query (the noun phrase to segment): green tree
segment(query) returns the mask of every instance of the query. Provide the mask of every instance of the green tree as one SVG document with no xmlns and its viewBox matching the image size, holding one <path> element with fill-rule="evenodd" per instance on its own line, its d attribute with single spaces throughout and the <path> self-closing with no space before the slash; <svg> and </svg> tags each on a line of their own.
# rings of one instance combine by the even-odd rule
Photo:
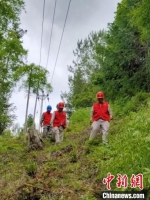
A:
<svg viewBox="0 0 150 200">
<path fill-rule="evenodd" d="M 123 0 L 118 5 L 115 18 L 113 23 L 108 24 L 108 31 L 100 31 L 96 33 L 92 33 L 84 40 L 78 41 L 77 48 L 74 52 L 74 55 L 77 59 L 73 61 L 73 65 L 68 67 L 68 69 L 71 74 L 68 79 L 69 87 L 70 91 L 61 95 L 67 102 L 68 109 L 90 106 L 95 99 L 95 93 L 100 90 L 103 90 L 109 100 L 114 101 L 122 97 L 124 103 L 138 92 L 141 91 L 149 92 L 150 90 L 149 82 L 150 72 L 150 51 L 149 44 L 150 40 L 149 27 L 150 22 L 149 11 L 149 0 Z"/>
<path fill-rule="evenodd" d="M 32 114 L 29 114 L 27 118 L 27 128 L 30 128 L 32 125 L 34 121 L 33 116 Z"/>
<path fill-rule="evenodd" d="M 150 41 L 150 14 L 149 16 L 150 5 L 149 0 L 144 0 L 142 1 L 138 1 L 137 5 L 136 5 L 132 11 L 131 13 L 130 11 L 130 16 L 131 20 L 130 18 L 131 23 L 133 26 L 134 28 L 135 26 L 139 29 L 138 30 L 140 33 L 142 43 L 146 44 L 148 45 Z"/>
<path fill-rule="evenodd" d="M 106 44 L 105 51 L 97 46 L 97 55 L 103 54 L 104 58 L 104 61 L 99 60 L 97 61 L 101 64 L 101 68 L 103 80 L 99 80 L 104 83 L 102 89 L 106 92 L 110 99 L 114 100 L 115 99 L 122 96 L 124 98 L 129 98 L 134 95 L 139 91 L 149 91 L 149 73 L 146 69 L 145 63 L 148 51 L 148 48 L 141 43 L 139 30 L 136 26 L 132 26 L 131 21 L 131 15 L 136 7 L 137 7 L 140 1 L 138 0 L 123 0 L 118 6 L 115 19 L 113 23 L 108 25 L 108 30 L 107 34 L 105 38 Z"/>
<path fill-rule="evenodd" d="M 74 51 L 73 51 L 75 58 L 76 56 L 76 61 L 73 61 L 73 65 L 72 66 L 68 66 L 68 70 L 70 74 L 68 78 L 68 82 L 70 90 L 69 93 L 64 92 L 64 94 L 62 91 L 61 98 L 66 100 L 64 101 L 68 102 L 66 103 L 67 111 L 69 115 L 70 116 L 72 112 L 73 112 L 75 108 L 83 107 L 87 107 L 92 105 L 93 101 L 95 98 L 95 93 L 98 89 L 97 85 L 94 85 L 92 80 L 91 78 L 93 74 L 93 73 L 97 73 L 97 72 L 100 68 L 100 64 L 97 62 L 96 57 L 96 48 L 94 47 L 100 43 L 104 45 L 103 42 L 104 42 L 103 38 L 106 32 L 102 31 L 97 32 L 99 33 L 93 33 L 95 32 L 90 33 L 88 37 L 85 40 L 81 41 L 83 40 L 78 41 L 76 50 Z"/>
<path fill-rule="evenodd" d="M 23 63 L 23 60 L 27 53 L 27 51 L 23 48 L 21 39 L 23 35 L 25 32 L 21 29 L 19 28 L 20 22 L 19 17 L 20 13 L 24 6 L 24 2 L 21 0 L 18 1 L 14 0 L 9 1 L 7 0 L 6 1 L 2 0 L 1 2 L 0 0 L 0 95 L 0 134 L 9 126 L 14 118 L 14 115 L 11 115 L 12 104 L 8 103 L 11 96 L 12 90 L 14 86 L 14 83 L 12 79 L 12 75 L 16 69 L 20 67 Z"/>
<path fill-rule="evenodd" d="M 25 118 L 25 128 L 24 130 L 26 134 L 27 120 L 28 111 L 29 103 L 29 99 L 31 92 L 32 94 L 34 93 L 41 90 L 46 90 L 49 94 L 52 90 L 51 86 L 47 81 L 47 79 L 48 71 L 42 67 L 36 65 L 32 63 L 33 64 L 23 66 L 18 69 L 14 74 L 14 76 L 13 76 L 15 81 L 19 81 L 21 77 L 22 79 L 20 80 L 22 80 L 21 84 L 21 88 L 24 88 L 27 93 L 27 102 Z"/>
</svg>

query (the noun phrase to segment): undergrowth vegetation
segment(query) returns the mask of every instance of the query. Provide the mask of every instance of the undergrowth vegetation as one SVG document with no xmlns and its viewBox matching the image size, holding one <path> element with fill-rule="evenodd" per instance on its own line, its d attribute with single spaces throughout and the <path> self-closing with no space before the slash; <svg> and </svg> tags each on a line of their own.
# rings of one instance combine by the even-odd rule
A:
<svg viewBox="0 0 150 200">
<path fill-rule="evenodd" d="M 117 174 L 126 175 L 128 176 L 128 181 L 129 187 L 125 190 L 129 191 L 133 189 L 130 186 L 130 179 L 133 174 L 143 174 L 144 189 L 150 190 L 150 163 L 149 159 L 150 155 L 150 98 L 150 94 L 140 93 L 126 102 L 121 100 L 111 105 L 114 115 L 113 121 L 112 119 L 108 139 L 110 144 L 106 146 L 101 144 L 101 135 L 99 133 L 96 139 L 91 142 L 88 140 L 91 129 L 89 122 L 90 108 L 76 110 L 70 118 L 69 127 L 65 134 L 64 142 L 58 146 L 54 146 L 56 145 L 47 138 L 44 142 L 44 150 L 28 152 L 26 144 L 23 139 L 23 136 L 14 138 L 7 133 L 0 137 L 0 157 L 1 161 L 0 166 L 0 199 L 3 200 L 11 199 L 18 200 L 31 200 L 35 199 L 48 200 L 50 199 L 55 200 L 63 199 L 62 200 L 72 199 L 77 200 L 81 199 L 86 200 L 97 200 L 100 192 L 106 190 L 106 186 L 102 182 L 103 178 L 106 178 L 109 171 L 115 178 L 111 183 L 111 189 L 114 191 L 118 190 L 120 191 L 126 189 L 116 187 L 117 178 Z M 134 190 L 140 190 L 138 187 Z"/>
</svg>

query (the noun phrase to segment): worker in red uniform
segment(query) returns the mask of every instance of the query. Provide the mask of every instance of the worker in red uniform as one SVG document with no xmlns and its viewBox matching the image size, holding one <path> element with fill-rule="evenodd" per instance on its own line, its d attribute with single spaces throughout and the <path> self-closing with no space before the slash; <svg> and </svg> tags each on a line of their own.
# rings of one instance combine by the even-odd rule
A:
<svg viewBox="0 0 150 200">
<path fill-rule="evenodd" d="M 43 126 L 43 137 L 50 136 L 52 134 L 50 126 L 51 116 L 52 118 L 52 113 L 51 112 L 52 108 L 49 104 L 47 107 L 47 111 L 43 113 L 41 119 L 40 124 L 42 128 Z"/>
<path fill-rule="evenodd" d="M 92 131 L 89 139 L 91 140 L 96 137 L 96 135 L 100 129 L 102 132 L 102 139 L 103 143 L 107 143 L 107 136 L 110 124 L 110 120 L 112 119 L 112 111 L 110 107 L 109 103 L 104 101 L 104 93 L 100 91 L 96 95 L 98 102 L 94 103 L 92 107 L 90 119 L 90 123 L 92 123 Z"/>
<path fill-rule="evenodd" d="M 53 134 L 54 135 L 56 144 L 58 144 L 63 141 L 63 132 L 67 125 L 67 123 L 66 112 L 64 111 L 63 110 L 65 106 L 66 105 L 62 102 L 61 102 L 57 104 L 58 106 L 58 107 L 57 111 L 55 111 L 53 112 L 50 124 L 52 128 Z"/>
</svg>

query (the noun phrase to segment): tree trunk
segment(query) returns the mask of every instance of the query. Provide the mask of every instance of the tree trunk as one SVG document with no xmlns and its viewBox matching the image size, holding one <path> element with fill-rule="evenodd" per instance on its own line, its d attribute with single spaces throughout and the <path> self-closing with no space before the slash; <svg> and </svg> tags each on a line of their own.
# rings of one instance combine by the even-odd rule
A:
<svg viewBox="0 0 150 200">
<path fill-rule="evenodd" d="M 42 96 L 41 103 L 41 108 L 40 113 L 39 126 L 39 132 L 42 132 L 40 131 L 41 129 L 40 123 L 42 114 L 43 106 L 43 100 L 44 100 Z"/>
<path fill-rule="evenodd" d="M 27 98 L 26 111 L 25 120 L 24 131 L 25 137 L 27 133 L 27 121 L 28 109 L 29 105 L 30 91 L 30 84 L 29 82 L 28 94 Z"/>
<path fill-rule="evenodd" d="M 35 105 L 34 110 L 33 122 L 35 123 L 35 119 L 36 111 L 37 103 L 38 95 L 36 95 Z"/>
</svg>

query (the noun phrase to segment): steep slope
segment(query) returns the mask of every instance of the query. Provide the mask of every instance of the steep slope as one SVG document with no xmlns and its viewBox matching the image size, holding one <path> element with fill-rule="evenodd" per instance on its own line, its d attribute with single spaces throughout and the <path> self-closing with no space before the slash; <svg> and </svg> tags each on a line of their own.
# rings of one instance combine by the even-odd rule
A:
<svg viewBox="0 0 150 200">
<path fill-rule="evenodd" d="M 140 173 L 144 174 L 144 188 L 149 190 L 150 174 L 150 163 L 149 159 L 150 155 L 149 147 L 150 143 L 150 106 L 149 95 L 141 95 L 139 94 L 123 107 L 118 104 L 113 105 L 114 115 L 114 119 L 111 123 L 109 138 L 109 145 L 107 146 L 102 145 L 100 137 L 91 142 L 88 141 L 90 132 L 89 117 L 90 109 L 79 109 L 73 114 L 70 120 L 69 129 L 66 131 L 64 141 L 61 145 L 57 146 L 52 142 L 45 140 L 45 147 L 43 151 L 39 151 L 27 152 L 26 144 L 23 142 L 22 138 L 15 138 L 8 136 L 0 136 L 0 157 L 1 161 L 0 166 L 0 199 L 3 200 L 9 199 L 20 200 L 37 200 L 39 199 L 46 200 L 50 199 L 55 200 L 60 199 L 65 200 L 70 199 L 77 200 L 81 199 L 86 200 L 91 200 L 98 199 L 99 192 L 106 189 L 105 185 L 102 182 L 103 178 L 106 177 L 108 172 L 112 173 L 116 178 L 118 173 L 122 175 L 126 174 L 130 178 L 132 174 L 136 175 Z M 118 190 L 124 190 L 124 188 L 117 189 L 115 178 L 111 183 L 111 187 L 113 191 Z M 130 185 L 127 191 L 131 190 Z M 135 190 L 139 190 L 137 187 Z"/>
</svg>

